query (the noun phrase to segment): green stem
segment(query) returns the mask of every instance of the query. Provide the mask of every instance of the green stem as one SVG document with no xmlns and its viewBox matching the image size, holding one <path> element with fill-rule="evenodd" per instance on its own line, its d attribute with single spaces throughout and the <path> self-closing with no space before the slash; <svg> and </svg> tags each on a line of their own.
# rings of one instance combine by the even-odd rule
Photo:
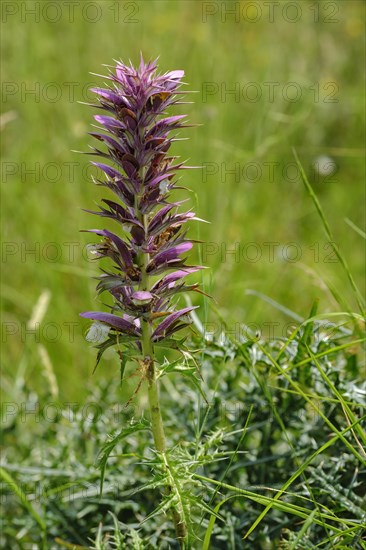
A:
<svg viewBox="0 0 366 550">
<path fill-rule="evenodd" d="M 156 377 L 156 372 L 154 364 L 154 353 L 151 341 L 151 328 L 146 320 L 142 320 L 142 349 L 145 365 L 147 369 L 148 389 L 148 396 L 151 420 L 153 436 L 156 450 L 164 454 L 166 450 L 166 446 L 164 430 L 159 401 L 159 396 L 158 383 Z"/>
<path fill-rule="evenodd" d="M 166 441 L 161 413 L 159 397 L 159 390 L 154 361 L 154 350 L 152 340 L 152 328 L 150 320 L 141 318 L 141 330 L 142 336 L 141 340 L 143 360 L 146 370 L 148 385 L 148 397 L 152 431 L 156 450 L 162 454 L 163 461 L 167 470 L 170 481 L 167 490 L 167 494 L 174 492 L 180 495 L 179 488 L 171 471 L 166 453 Z M 183 507 L 180 511 L 176 505 L 172 510 L 172 514 L 178 540 L 182 549 L 187 548 L 186 544 L 187 540 L 187 526 L 185 521 Z M 145 291 L 150 291 L 150 283 L 147 268 L 150 259 L 148 253 L 141 253 L 140 261 L 141 273 L 141 281 L 138 289 Z M 148 222 L 147 216 L 142 215 L 141 219 L 146 231 Z"/>
<path fill-rule="evenodd" d="M 150 321 L 145 319 L 141 319 L 142 345 L 142 352 L 147 373 L 148 385 L 148 395 L 153 435 L 156 448 L 158 451 L 164 453 L 166 449 L 165 437 L 159 401 L 159 395 L 154 362 L 154 353 L 152 341 L 151 342 L 152 329 Z M 147 272 L 147 267 L 150 258 L 148 253 L 141 253 L 140 265 L 142 274 L 141 281 L 139 286 L 140 290 L 150 291 L 149 276 Z M 142 215 L 142 221 L 146 231 L 148 221 L 147 216 Z"/>
</svg>

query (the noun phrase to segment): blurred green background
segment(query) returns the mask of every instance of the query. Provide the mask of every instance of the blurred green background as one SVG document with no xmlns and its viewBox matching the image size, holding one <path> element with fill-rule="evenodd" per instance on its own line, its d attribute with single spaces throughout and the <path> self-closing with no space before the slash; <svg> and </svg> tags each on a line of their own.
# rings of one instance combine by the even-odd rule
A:
<svg viewBox="0 0 366 550">
<path fill-rule="evenodd" d="M 50 390 L 64 400 L 82 398 L 94 364 L 95 350 L 83 340 L 87 324 L 78 318 L 79 311 L 100 308 L 91 276 L 97 274 L 97 267 L 88 259 L 85 247 L 91 238 L 78 230 L 101 224 L 80 209 L 92 208 L 101 195 L 90 181 L 87 156 L 78 155 L 70 150 L 85 151 L 93 139 L 88 136 L 95 111 L 77 102 L 92 100 L 87 87 L 104 82 L 89 72 L 105 74 L 104 64 L 113 64 L 113 58 L 138 63 L 140 50 L 147 59 L 159 57 L 160 70 L 184 69 L 194 104 L 180 107 L 198 127 L 184 130 L 181 135 L 190 139 L 175 143 L 175 152 L 201 168 L 184 174 L 183 184 L 193 190 L 188 195 L 199 216 L 212 223 L 191 225 L 190 236 L 207 241 L 192 256 L 191 261 L 204 261 L 211 269 L 204 272 L 204 287 L 215 297 L 217 310 L 231 327 L 240 322 L 268 331 L 269 323 L 281 336 L 291 318 L 255 293 L 263 294 L 303 318 L 318 296 L 322 313 L 356 307 L 353 292 L 323 233 L 319 219 L 294 166 L 294 146 L 322 204 L 337 243 L 345 255 L 358 286 L 364 285 L 363 239 L 353 226 L 364 228 L 364 29 L 364 2 L 212 2 L 175 1 L 107 2 L 2 2 L 2 242 L 2 325 L 4 392 L 11 397 L 22 387 Z M 118 376 L 118 366 L 113 355 L 107 355 L 95 377 Z M 207 303 L 199 312 L 200 320 L 217 319 Z M 344 304 L 339 306 L 330 288 L 340 295 Z"/>
</svg>

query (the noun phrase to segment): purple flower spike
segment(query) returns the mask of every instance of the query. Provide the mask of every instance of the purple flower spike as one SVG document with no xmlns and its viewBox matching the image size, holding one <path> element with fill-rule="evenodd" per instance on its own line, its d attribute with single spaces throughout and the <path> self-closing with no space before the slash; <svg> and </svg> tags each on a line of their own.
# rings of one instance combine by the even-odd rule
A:
<svg viewBox="0 0 366 550">
<path fill-rule="evenodd" d="M 101 157 L 102 162 L 93 162 L 102 175 L 96 182 L 114 193 L 114 198 L 104 198 L 99 211 L 90 213 L 118 222 L 114 228 L 88 230 L 101 238 L 94 248 L 95 258 L 104 262 L 108 259 L 113 264 L 108 271 L 104 269 L 97 286 L 98 293 L 109 292 L 112 298 L 111 313 L 93 312 L 82 313 L 81 316 L 111 328 L 111 335 L 103 346 L 103 350 L 117 342 L 128 350 L 129 357 L 153 354 L 153 345 L 164 340 L 172 341 L 174 333 L 189 324 L 189 314 L 194 307 L 175 310 L 178 293 L 197 290 L 198 284 L 185 284 L 181 280 L 202 268 L 186 265 L 182 256 L 192 248 L 192 242 L 184 238 L 186 222 L 197 219 L 193 211 L 179 212 L 182 202 L 169 202 L 170 192 L 178 187 L 178 172 L 189 167 L 168 153 L 178 130 L 187 126 L 185 114 L 169 114 L 168 108 L 181 103 L 183 71 L 177 70 L 160 74 L 156 62 L 145 63 L 142 58 L 138 68 L 118 62 L 116 68 L 106 77 L 107 87 L 91 89 L 97 96 L 98 108 L 105 112 L 94 116 L 96 129 L 90 133 L 105 150 L 93 149 L 93 155 Z M 161 277 L 157 282 L 155 276 L 161 273 Z M 102 334 L 109 334 L 108 328 Z M 147 341 L 150 347 L 146 352 Z"/>
</svg>

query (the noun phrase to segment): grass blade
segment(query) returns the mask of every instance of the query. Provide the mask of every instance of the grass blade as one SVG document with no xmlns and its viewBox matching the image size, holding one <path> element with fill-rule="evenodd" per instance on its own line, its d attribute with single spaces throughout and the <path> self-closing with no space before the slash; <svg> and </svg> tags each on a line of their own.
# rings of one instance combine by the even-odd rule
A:
<svg viewBox="0 0 366 550">
<path fill-rule="evenodd" d="M 30 514 L 40 527 L 43 532 L 47 531 L 46 530 L 46 525 L 44 521 L 34 508 L 29 500 L 28 500 L 26 495 L 21 488 L 17 483 L 13 477 L 2 467 L 0 467 L 0 477 L 5 481 L 18 497 L 23 506 L 27 509 Z"/>
<path fill-rule="evenodd" d="M 360 310 L 363 315 L 365 314 L 365 301 L 354 280 L 346 261 L 335 242 L 330 228 L 318 199 L 306 175 L 294 148 L 293 151 L 294 156 L 301 175 L 302 180 L 313 202 L 322 222 L 325 233 L 334 252 L 345 272 L 353 290 Z"/>
</svg>

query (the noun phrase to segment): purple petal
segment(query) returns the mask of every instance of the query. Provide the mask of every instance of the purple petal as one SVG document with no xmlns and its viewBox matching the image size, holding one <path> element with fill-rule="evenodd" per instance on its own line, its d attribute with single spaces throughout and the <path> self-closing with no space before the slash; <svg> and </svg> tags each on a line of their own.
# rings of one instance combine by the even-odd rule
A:
<svg viewBox="0 0 366 550">
<path fill-rule="evenodd" d="M 95 120 L 107 128 L 120 128 L 125 129 L 125 127 L 123 123 L 110 116 L 99 115 L 95 115 L 94 118 Z"/>
<path fill-rule="evenodd" d="M 134 213 L 124 208 L 119 204 L 107 199 L 102 199 L 102 201 L 108 205 L 111 211 L 110 217 L 112 217 L 118 221 L 120 221 L 123 223 L 131 224 L 136 226 L 144 232 L 144 227 L 142 223 L 138 219 L 134 217 Z"/>
<path fill-rule="evenodd" d="M 119 105 L 124 103 L 123 99 L 116 93 L 111 90 L 100 88 L 90 88 L 90 92 L 91 91 L 95 93 L 113 103 Z"/>
<path fill-rule="evenodd" d="M 103 202 L 108 205 L 110 209 L 112 212 L 117 214 L 117 215 L 125 220 L 130 220 L 137 221 L 131 214 L 130 212 L 117 203 L 108 199 L 102 199 Z"/>
<path fill-rule="evenodd" d="M 152 180 L 148 181 L 145 182 L 145 185 L 149 187 L 149 188 L 155 186 L 162 181 L 165 180 L 169 181 L 169 177 L 170 179 L 173 175 L 174 177 L 174 172 L 166 172 L 162 174 L 153 178 Z"/>
<path fill-rule="evenodd" d="M 148 231 L 149 233 L 155 229 L 161 222 L 169 211 L 176 206 L 174 203 L 172 203 L 160 209 L 155 215 L 150 222 L 148 227 Z"/>
<path fill-rule="evenodd" d="M 126 153 L 126 149 L 117 141 L 109 136 L 102 134 L 97 133 L 95 132 L 91 132 L 90 135 L 91 135 L 99 140 L 104 142 L 111 148 L 113 148 L 119 151 L 124 154 Z"/>
<path fill-rule="evenodd" d="M 96 166 L 102 170 L 108 176 L 113 179 L 116 178 L 121 178 L 121 174 L 115 169 L 108 165 L 102 163 L 92 162 L 92 164 Z"/>
<path fill-rule="evenodd" d="M 160 220 L 160 223 L 152 228 L 151 229 L 149 225 L 149 232 L 152 236 L 162 232 L 168 228 L 176 228 L 190 220 L 199 220 L 199 218 L 196 218 L 194 212 L 186 212 L 184 213 L 177 214 L 173 216 L 169 216 L 164 220 Z"/>
<path fill-rule="evenodd" d="M 165 276 L 156 283 L 155 284 L 152 289 L 153 291 L 157 290 L 174 282 L 184 277 L 201 269 L 203 268 L 200 266 L 199 266 L 192 268 L 188 268 L 185 270 L 178 270 L 169 274 Z"/>
<path fill-rule="evenodd" d="M 153 260 L 156 266 L 157 265 L 173 259 L 179 258 L 179 255 L 184 253 L 191 249 L 193 245 L 191 242 L 184 242 L 159 253 L 155 256 Z"/>
<path fill-rule="evenodd" d="M 100 312 L 89 311 L 87 312 L 80 313 L 80 317 L 91 319 L 97 321 L 103 322 L 118 330 L 134 336 L 139 336 L 140 332 L 134 323 L 132 323 L 123 318 L 116 315 Z"/>
<path fill-rule="evenodd" d="M 159 120 L 157 124 L 167 126 L 174 124 L 179 121 L 186 117 L 187 115 L 183 114 L 185 115 L 176 115 L 172 116 L 162 119 Z"/>
<path fill-rule="evenodd" d="M 142 236 L 145 237 L 145 233 L 143 225 L 136 219 L 132 217 L 130 213 L 119 204 L 103 199 L 103 201 L 109 206 L 109 210 L 103 207 L 104 206 L 99 206 L 102 211 L 93 211 L 86 209 L 82 209 L 86 212 L 103 217 L 109 218 L 114 220 L 124 225 L 135 225 Z"/>
<path fill-rule="evenodd" d="M 154 331 L 151 338 L 155 339 L 160 336 L 164 336 L 168 330 L 177 321 L 183 316 L 187 314 L 198 307 L 198 306 L 191 307 L 185 308 L 175 312 L 170 315 L 161 323 L 158 326 Z"/>
<path fill-rule="evenodd" d="M 175 115 L 177 116 L 168 117 L 160 120 L 148 131 L 147 137 L 165 137 L 169 132 L 183 126 L 178 122 L 187 115 Z"/>
<path fill-rule="evenodd" d="M 164 77 L 167 79 L 177 79 L 179 80 L 184 77 L 185 72 L 183 71 L 185 70 L 175 70 L 165 74 Z"/>
<path fill-rule="evenodd" d="M 158 132 L 159 133 L 163 131 L 167 133 L 180 127 L 179 121 L 186 117 L 188 115 L 176 115 L 161 119 L 149 130 L 148 137 L 153 136 Z"/>
<path fill-rule="evenodd" d="M 114 243 L 123 259 L 125 265 L 131 267 L 133 264 L 130 252 L 127 246 L 122 239 L 115 235 L 111 232 L 107 230 L 92 229 L 87 231 L 98 235 L 103 236 L 108 238 Z"/>
</svg>

